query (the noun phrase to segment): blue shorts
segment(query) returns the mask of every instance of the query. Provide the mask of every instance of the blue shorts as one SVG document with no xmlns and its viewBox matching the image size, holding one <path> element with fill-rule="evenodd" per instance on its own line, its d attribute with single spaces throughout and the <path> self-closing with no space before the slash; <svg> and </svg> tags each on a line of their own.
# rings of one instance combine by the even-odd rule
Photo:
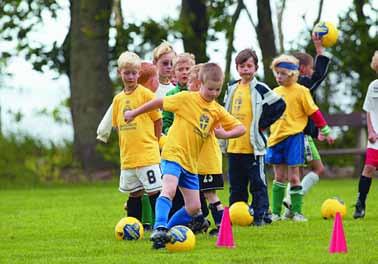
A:
<svg viewBox="0 0 378 264">
<path fill-rule="evenodd" d="M 275 165 L 280 164 L 285 164 L 289 166 L 300 166 L 304 164 L 304 133 L 298 133 L 289 137 L 275 145 L 267 149 L 266 158 L 266 163 Z"/>
<path fill-rule="evenodd" d="M 189 189 L 194 190 L 199 190 L 199 179 L 197 174 L 195 174 L 191 173 L 186 170 L 179 164 L 178 163 L 166 160 L 162 160 L 161 163 L 162 172 L 163 176 L 163 178 L 165 174 L 169 174 L 178 177 L 179 181 L 178 182 L 178 186 Z"/>
</svg>

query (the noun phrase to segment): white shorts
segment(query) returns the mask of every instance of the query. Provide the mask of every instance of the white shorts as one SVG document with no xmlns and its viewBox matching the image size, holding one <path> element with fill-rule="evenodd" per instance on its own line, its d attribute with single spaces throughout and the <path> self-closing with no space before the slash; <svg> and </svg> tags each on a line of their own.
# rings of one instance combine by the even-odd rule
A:
<svg viewBox="0 0 378 264">
<path fill-rule="evenodd" d="M 159 164 L 153 165 L 131 169 L 121 170 L 119 186 L 119 190 L 122 192 L 135 192 L 143 189 L 148 193 L 162 190 L 162 177 L 161 170 Z"/>
</svg>

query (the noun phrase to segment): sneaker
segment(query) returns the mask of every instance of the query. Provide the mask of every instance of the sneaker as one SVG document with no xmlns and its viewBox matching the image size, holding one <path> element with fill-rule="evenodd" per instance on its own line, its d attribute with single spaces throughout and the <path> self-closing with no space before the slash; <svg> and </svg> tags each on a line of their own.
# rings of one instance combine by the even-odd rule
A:
<svg viewBox="0 0 378 264">
<path fill-rule="evenodd" d="M 194 234 L 202 233 L 206 233 L 210 225 L 210 221 L 208 219 L 204 219 L 204 221 L 200 222 L 198 221 L 194 218 L 192 222 L 188 225 L 191 230 L 192 230 Z"/>
<path fill-rule="evenodd" d="M 217 237 L 219 232 L 219 227 L 215 228 L 209 231 L 209 235 L 215 237 Z"/>
<path fill-rule="evenodd" d="M 263 216 L 263 220 L 265 223 L 266 224 L 271 224 L 272 222 L 272 213 L 270 211 L 266 211 Z"/>
<path fill-rule="evenodd" d="M 288 220 L 292 219 L 294 215 L 292 211 L 290 209 L 286 208 L 285 209 L 282 219 L 284 220 Z"/>
<path fill-rule="evenodd" d="M 150 237 L 150 239 L 153 243 L 152 247 L 155 249 L 165 248 L 166 242 L 167 244 L 170 240 L 170 238 L 167 233 L 168 231 L 168 229 L 164 227 L 159 227 L 153 231 Z"/>
<path fill-rule="evenodd" d="M 281 220 L 281 216 L 273 213 L 271 217 L 272 222 L 276 222 Z"/>
<path fill-rule="evenodd" d="M 365 208 L 360 201 L 361 200 L 358 200 L 355 206 L 355 211 L 353 215 L 354 219 L 363 218 L 364 218 L 365 214 Z"/>
<path fill-rule="evenodd" d="M 296 212 L 294 213 L 293 214 L 292 220 L 295 222 L 306 222 L 309 220 L 302 215 L 302 214 Z"/>
</svg>

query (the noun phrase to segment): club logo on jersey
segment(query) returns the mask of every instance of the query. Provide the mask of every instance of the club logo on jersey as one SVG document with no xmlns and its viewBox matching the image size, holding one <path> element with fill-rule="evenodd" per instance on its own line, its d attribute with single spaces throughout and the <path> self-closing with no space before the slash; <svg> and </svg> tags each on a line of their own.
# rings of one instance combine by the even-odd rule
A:
<svg viewBox="0 0 378 264">
<path fill-rule="evenodd" d="M 201 114 L 200 119 L 200 126 L 201 130 L 205 130 L 207 127 L 209 123 L 209 117 L 207 115 L 203 114 Z"/>
<path fill-rule="evenodd" d="M 234 107 L 234 112 L 239 112 L 242 104 L 242 98 L 240 95 L 239 97 L 235 99 L 233 109 Z"/>
</svg>

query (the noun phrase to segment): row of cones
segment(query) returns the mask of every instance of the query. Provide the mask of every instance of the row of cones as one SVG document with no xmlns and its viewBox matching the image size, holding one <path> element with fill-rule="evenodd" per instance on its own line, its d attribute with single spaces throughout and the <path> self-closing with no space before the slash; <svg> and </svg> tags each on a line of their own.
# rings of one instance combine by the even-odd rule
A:
<svg viewBox="0 0 378 264">
<path fill-rule="evenodd" d="M 347 253 L 347 248 L 345 236 L 343 228 L 342 219 L 340 213 L 337 212 L 334 221 L 333 229 L 329 249 L 329 253 L 333 254 L 334 253 Z M 219 232 L 216 244 L 217 247 L 234 248 L 235 246 L 229 212 L 229 208 L 225 206 L 222 218 Z"/>
</svg>

